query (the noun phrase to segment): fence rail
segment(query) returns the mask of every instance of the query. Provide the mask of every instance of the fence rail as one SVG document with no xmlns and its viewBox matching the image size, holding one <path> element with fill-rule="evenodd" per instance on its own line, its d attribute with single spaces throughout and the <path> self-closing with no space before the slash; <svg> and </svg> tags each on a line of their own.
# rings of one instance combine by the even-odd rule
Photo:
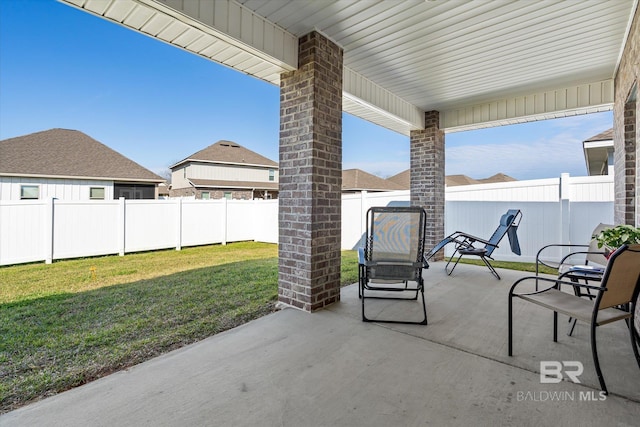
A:
<svg viewBox="0 0 640 427">
<path fill-rule="evenodd" d="M 204 200 L 182 199 L 154 200 L 76 201 L 49 199 L 34 201 L 0 201 L 0 265 L 42 261 L 49 263 L 56 259 L 127 253 L 141 251 L 211 244 L 250 240 L 273 243 L 278 242 L 278 200 Z M 538 248 L 551 243 L 588 244 L 591 232 L 598 223 L 613 223 L 613 177 L 587 177 L 573 178 L 563 175 L 560 179 L 528 181 L 447 188 L 445 210 L 445 234 L 460 230 L 482 237 L 489 237 L 497 225 L 500 217 L 507 209 L 516 208 L 523 210 L 523 218 L 518 233 L 522 249 L 522 257 L 516 257 L 505 244 L 494 252 L 495 259 L 533 261 Z M 342 249 L 358 248 L 365 230 L 365 214 L 370 207 L 410 201 L 409 191 L 349 194 L 342 197 Z M 512 201 L 492 200 L 504 189 L 510 192 Z M 559 251 L 550 255 L 558 260 L 563 254 Z M 545 188 L 542 192 L 537 190 L 541 185 Z M 451 255 L 448 247 L 445 255 Z"/>
</svg>

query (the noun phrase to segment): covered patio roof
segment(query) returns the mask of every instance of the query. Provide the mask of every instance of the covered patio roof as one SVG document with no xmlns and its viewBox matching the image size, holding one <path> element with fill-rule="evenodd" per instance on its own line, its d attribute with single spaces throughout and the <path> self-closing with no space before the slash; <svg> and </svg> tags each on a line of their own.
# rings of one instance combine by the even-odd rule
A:
<svg viewBox="0 0 640 427">
<path fill-rule="evenodd" d="M 279 85 L 280 73 L 297 69 L 298 37 L 315 30 L 344 48 L 343 95 L 344 111 L 403 134 L 424 127 L 424 111 L 440 110 L 440 128 L 448 132 L 611 110 L 614 98 L 614 79 L 637 5 L 637 0 L 621 0 L 613 2 L 581 2 L 554 0 L 541 2 L 409 0 L 404 2 L 340 0 L 313 1 L 257 0 L 59 0 L 129 28 L 271 83 Z"/>
</svg>

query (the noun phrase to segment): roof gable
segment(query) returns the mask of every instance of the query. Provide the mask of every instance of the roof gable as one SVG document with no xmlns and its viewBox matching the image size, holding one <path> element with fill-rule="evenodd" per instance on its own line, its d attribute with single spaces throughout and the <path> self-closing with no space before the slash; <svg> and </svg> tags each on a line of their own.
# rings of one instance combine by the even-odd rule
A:
<svg viewBox="0 0 640 427">
<path fill-rule="evenodd" d="M 0 141 L 0 174 L 7 175 L 27 175 L 47 177 L 70 177 L 93 178 L 117 180 L 163 182 L 163 178 L 78 130 L 53 129 Z"/>
<path fill-rule="evenodd" d="M 189 161 L 196 161 L 231 164 L 243 164 L 257 166 L 263 166 L 277 168 L 279 164 L 267 158 L 236 143 L 231 141 L 221 140 L 189 156 L 171 167 L 172 168 Z"/>
<path fill-rule="evenodd" d="M 379 191 L 386 191 L 403 190 L 402 186 L 390 181 L 358 169 L 350 169 L 346 170 L 343 170 L 342 177 L 342 191 L 358 191 L 362 190 Z"/>
<path fill-rule="evenodd" d="M 488 178 L 480 179 L 474 179 L 464 175 L 449 175 L 445 177 L 445 185 L 449 187 L 455 186 L 476 184 L 480 184 L 504 182 L 516 181 L 516 179 L 502 173 L 498 173 Z M 400 173 L 389 178 L 388 180 L 400 185 L 405 189 L 409 189 L 410 185 L 410 170 L 408 169 Z"/>
</svg>

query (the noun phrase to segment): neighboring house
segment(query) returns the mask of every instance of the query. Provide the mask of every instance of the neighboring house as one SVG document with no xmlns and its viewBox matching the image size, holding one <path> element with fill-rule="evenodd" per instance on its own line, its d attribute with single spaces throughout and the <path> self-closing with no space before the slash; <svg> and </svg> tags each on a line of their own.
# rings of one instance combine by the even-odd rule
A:
<svg viewBox="0 0 640 427">
<path fill-rule="evenodd" d="M 482 179 L 474 179 L 464 175 L 450 175 L 445 177 L 445 185 L 448 187 L 466 185 L 481 184 L 516 181 L 516 179 L 502 173 L 498 173 L 488 178 Z M 389 178 L 387 180 L 400 185 L 406 190 L 410 188 L 410 170 L 406 170 Z"/>
<path fill-rule="evenodd" d="M 614 153 L 613 128 L 610 129 L 583 141 L 583 148 L 588 175 L 612 175 L 614 166 Z"/>
<path fill-rule="evenodd" d="M 252 200 L 257 198 L 264 199 L 278 198 L 278 164 L 272 160 L 230 141 L 223 140 L 195 153 L 183 160 L 170 167 L 172 173 L 170 193 L 171 197 L 189 197 L 193 196 L 197 199 L 219 199 L 223 198 Z"/>
<path fill-rule="evenodd" d="M 165 182 L 158 184 L 158 198 L 161 199 L 165 199 L 169 198 L 170 194 L 169 186 L 168 186 L 166 182 Z"/>
<path fill-rule="evenodd" d="M 342 171 L 342 193 L 352 193 L 364 191 L 372 192 L 389 191 L 396 191 L 405 189 L 400 185 L 398 184 L 358 169 L 350 169 Z"/>
<path fill-rule="evenodd" d="M 157 187 L 164 179 L 80 131 L 63 129 L 52 129 L 0 141 L 0 200 L 41 199 L 51 197 L 64 200 L 110 200 L 122 197 L 129 199 L 157 199 Z"/>
</svg>

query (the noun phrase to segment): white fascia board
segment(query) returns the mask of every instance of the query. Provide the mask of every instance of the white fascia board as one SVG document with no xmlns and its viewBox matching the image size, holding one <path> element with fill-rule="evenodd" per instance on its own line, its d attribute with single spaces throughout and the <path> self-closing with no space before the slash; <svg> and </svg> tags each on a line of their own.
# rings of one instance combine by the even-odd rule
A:
<svg viewBox="0 0 640 427">
<path fill-rule="evenodd" d="M 171 0 L 135 0 L 138 2 L 163 13 L 194 28 L 198 29 L 267 62 L 282 68 L 283 72 L 295 70 L 298 65 L 298 38 L 292 34 L 263 18 L 244 6 L 232 0 L 191 0 L 187 2 Z M 270 37 L 263 37 L 268 33 Z"/>
<path fill-rule="evenodd" d="M 410 130 L 424 129 L 424 111 L 399 97 L 356 72 L 348 67 L 343 67 L 343 105 L 344 111 L 403 134 L 408 135 Z"/>
<path fill-rule="evenodd" d="M 615 146 L 613 140 L 601 140 L 599 141 L 587 141 L 583 142 L 583 145 L 584 149 L 596 148 L 607 147 L 611 147 Z"/>
<path fill-rule="evenodd" d="M 280 73 L 297 69 L 298 57 L 298 38 L 294 35 L 261 17 L 245 7 L 231 0 L 96 0 L 57 0 L 63 3 L 108 20 L 181 49 L 274 84 L 279 84 Z M 233 63 L 234 59 L 248 54 L 265 65 L 258 68 L 252 61 L 245 70 Z"/>
<path fill-rule="evenodd" d="M 512 96 L 493 101 L 454 108 L 445 110 L 441 117 L 441 128 L 447 132 L 455 132 L 556 118 L 613 110 L 614 86 L 613 79 L 600 81 L 533 93 Z"/>
</svg>

